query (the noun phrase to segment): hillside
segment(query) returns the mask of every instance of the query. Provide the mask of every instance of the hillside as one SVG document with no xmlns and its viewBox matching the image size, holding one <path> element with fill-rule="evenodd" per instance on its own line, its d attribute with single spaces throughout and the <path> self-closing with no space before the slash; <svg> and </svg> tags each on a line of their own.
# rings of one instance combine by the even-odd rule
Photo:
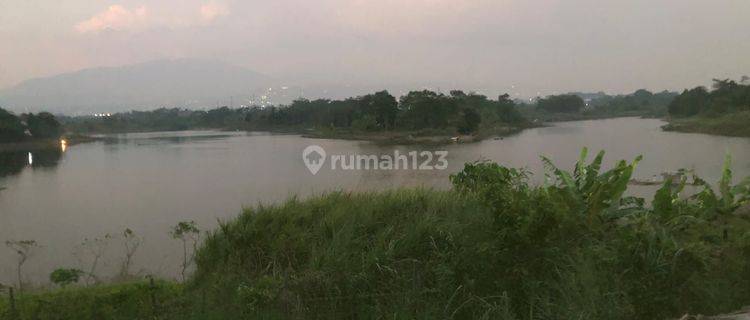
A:
<svg viewBox="0 0 750 320">
<path fill-rule="evenodd" d="M 253 96 L 261 94 L 270 87 L 277 85 L 277 81 L 270 77 L 244 68 L 213 61 L 182 59 L 184 60 L 160 60 L 127 66 L 94 68 L 43 78 L 28 80 L 14 87 L 0 91 L 0 104 L 7 109 L 20 112 L 45 110 L 55 113 L 76 114 L 151 109 L 159 107 L 214 107 L 218 104 L 227 105 L 233 99 L 238 105 Z"/>
</svg>

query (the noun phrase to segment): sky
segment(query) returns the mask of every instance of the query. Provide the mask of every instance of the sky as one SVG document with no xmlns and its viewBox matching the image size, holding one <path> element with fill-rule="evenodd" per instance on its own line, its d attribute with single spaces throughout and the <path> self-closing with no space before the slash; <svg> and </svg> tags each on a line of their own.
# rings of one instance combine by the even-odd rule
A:
<svg viewBox="0 0 750 320">
<path fill-rule="evenodd" d="M 600 91 L 622 93 L 645 87 L 652 90 L 677 89 L 708 84 L 711 78 L 738 78 L 750 73 L 750 1 L 744 0 L 403 0 L 242 0 L 111 0 L 0 0 L 0 88 L 10 87 L 24 80 L 99 66 L 119 66 L 166 58 L 195 58 L 220 60 L 280 78 L 294 79 L 301 83 L 379 85 L 439 83 L 456 88 L 491 88 L 506 92 Z"/>
</svg>

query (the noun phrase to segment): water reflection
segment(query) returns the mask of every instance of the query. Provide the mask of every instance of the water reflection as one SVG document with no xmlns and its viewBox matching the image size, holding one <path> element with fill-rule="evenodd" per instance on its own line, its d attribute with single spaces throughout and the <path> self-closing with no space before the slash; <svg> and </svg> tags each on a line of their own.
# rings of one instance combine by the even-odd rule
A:
<svg viewBox="0 0 750 320">
<path fill-rule="evenodd" d="M 106 144 L 127 144 L 144 145 L 167 144 L 175 144 L 199 142 L 205 141 L 220 140 L 232 137 L 247 135 L 249 133 L 240 132 L 182 131 L 178 132 L 153 132 L 137 133 L 115 134 L 98 136 Z"/>
<path fill-rule="evenodd" d="M 60 149 L 44 149 L 46 150 L 24 151 L 12 151 L 0 152 L 0 177 L 4 177 L 18 174 L 22 172 L 24 168 L 28 167 L 35 168 L 53 168 L 57 166 L 62 157 L 63 151 Z"/>
</svg>

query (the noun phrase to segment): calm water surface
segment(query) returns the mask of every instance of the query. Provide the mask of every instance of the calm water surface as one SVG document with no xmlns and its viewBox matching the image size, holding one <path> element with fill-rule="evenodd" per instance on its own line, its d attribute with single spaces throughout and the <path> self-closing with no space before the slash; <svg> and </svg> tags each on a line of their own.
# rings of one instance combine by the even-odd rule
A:
<svg viewBox="0 0 750 320">
<path fill-rule="evenodd" d="M 606 151 L 605 164 L 621 159 L 631 160 L 640 154 L 644 156 L 635 177 L 647 178 L 665 171 L 688 167 L 711 182 L 719 178 L 724 154 L 729 151 L 733 155 L 735 176 L 750 176 L 750 139 L 666 132 L 660 131 L 661 121 L 630 118 L 559 123 L 551 127 L 531 129 L 511 137 L 471 144 L 460 144 L 437 148 L 449 151 L 449 169 L 442 171 L 398 170 L 390 171 L 352 171 L 332 170 L 325 166 L 315 177 L 308 172 L 302 161 L 302 149 L 311 144 L 321 145 L 329 154 L 393 154 L 395 148 L 404 153 L 413 150 L 430 150 L 436 147 L 403 146 L 378 146 L 367 142 L 309 139 L 297 136 L 248 133 L 202 132 L 119 134 L 114 141 L 83 144 L 70 147 L 63 153 L 33 154 L 33 164 L 29 165 L 26 153 L 0 154 L 0 201 L 0 240 L 34 239 L 43 246 L 25 265 L 26 279 L 42 284 L 55 267 L 86 267 L 86 257 L 73 255 L 74 247 L 84 239 L 110 234 L 116 235 L 129 227 L 145 239 L 135 258 L 133 270 L 174 278 L 179 272 L 180 244 L 168 237 L 169 227 L 182 220 L 195 220 L 203 230 L 214 228 L 218 219 L 227 220 L 237 215 L 244 206 L 279 202 L 293 195 L 308 196 L 333 190 L 364 191 L 398 187 L 425 186 L 439 188 L 448 188 L 448 175 L 460 170 L 465 162 L 483 159 L 495 161 L 507 166 L 526 167 L 533 172 L 540 172 L 542 164 L 538 156 L 545 155 L 564 168 L 571 168 L 582 147 Z M 104 277 L 115 273 L 123 253 L 123 245 L 117 238 L 109 241 L 99 274 Z M 0 284 L 15 281 L 15 257 L 10 250 L 0 247 Z M 633 187 L 632 194 L 646 196 L 653 191 L 653 187 Z"/>
</svg>

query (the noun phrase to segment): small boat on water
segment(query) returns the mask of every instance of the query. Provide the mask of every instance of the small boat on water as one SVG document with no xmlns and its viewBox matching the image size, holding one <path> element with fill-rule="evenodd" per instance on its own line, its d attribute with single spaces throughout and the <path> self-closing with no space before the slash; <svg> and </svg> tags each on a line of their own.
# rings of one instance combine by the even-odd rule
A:
<svg viewBox="0 0 750 320">
<path fill-rule="evenodd" d="M 634 185 L 642 185 L 646 186 L 651 185 L 662 185 L 667 182 L 674 186 L 679 185 L 688 172 L 692 172 L 692 170 L 680 170 L 676 172 L 664 172 L 659 175 L 655 175 L 647 179 L 631 179 L 629 184 Z M 687 183 L 688 184 L 694 184 L 694 181 Z"/>
</svg>

